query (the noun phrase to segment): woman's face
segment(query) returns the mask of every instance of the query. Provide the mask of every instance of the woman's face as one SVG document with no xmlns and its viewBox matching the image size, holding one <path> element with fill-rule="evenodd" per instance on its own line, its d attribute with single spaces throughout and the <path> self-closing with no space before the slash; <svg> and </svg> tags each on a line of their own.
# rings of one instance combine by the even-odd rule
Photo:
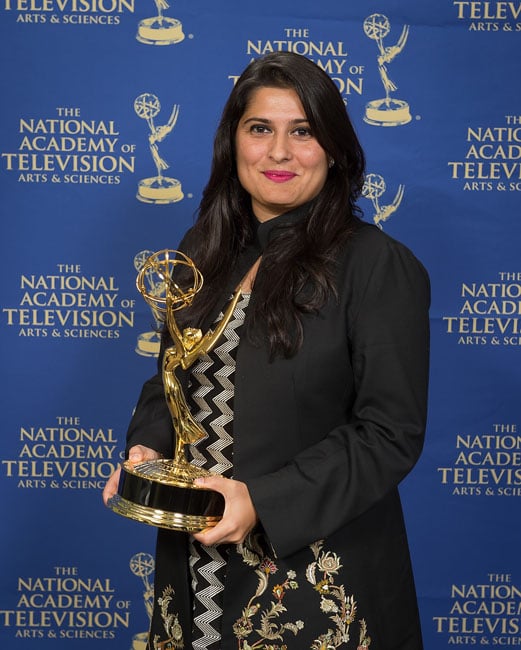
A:
<svg viewBox="0 0 521 650">
<path fill-rule="evenodd" d="M 245 190 L 251 195 L 253 212 L 259 221 L 269 220 L 314 198 L 324 186 L 328 171 L 327 155 L 312 133 L 302 105 L 295 91 L 291 89 L 262 87 L 253 92 L 247 107 L 238 124 L 236 135 L 236 162 L 239 181 Z"/>
</svg>

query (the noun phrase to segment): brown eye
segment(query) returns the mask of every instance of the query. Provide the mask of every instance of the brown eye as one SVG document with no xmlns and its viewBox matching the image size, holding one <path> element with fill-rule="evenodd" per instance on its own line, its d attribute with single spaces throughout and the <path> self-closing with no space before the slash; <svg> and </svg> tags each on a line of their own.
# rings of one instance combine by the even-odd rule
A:
<svg viewBox="0 0 521 650">
<path fill-rule="evenodd" d="M 309 138 L 313 137 L 313 135 L 310 128 L 308 127 L 297 127 L 292 133 L 297 136 L 303 138 Z"/>
<path fill-rule="evenodd" d="M 262 124 L 253 124 L 249 129 L 251 133 L 258 134 L 268 133 L 271 131 L 270 130 L 266 125 Z"/>
</svg>

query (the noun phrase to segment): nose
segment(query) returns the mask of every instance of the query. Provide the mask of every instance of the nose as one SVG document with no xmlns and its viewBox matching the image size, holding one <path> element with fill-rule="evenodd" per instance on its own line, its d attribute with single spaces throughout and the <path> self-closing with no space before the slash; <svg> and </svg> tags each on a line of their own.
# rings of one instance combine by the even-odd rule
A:
<svg viewBox="0 0 521 650">
<path fill-rule="evenodd" d="M 289 160 L 292 156 L 290 143 L 288 134 L 281 132 L 273 134 L 269 156 L 274 162 L 279 163 Z"/>
</svg>

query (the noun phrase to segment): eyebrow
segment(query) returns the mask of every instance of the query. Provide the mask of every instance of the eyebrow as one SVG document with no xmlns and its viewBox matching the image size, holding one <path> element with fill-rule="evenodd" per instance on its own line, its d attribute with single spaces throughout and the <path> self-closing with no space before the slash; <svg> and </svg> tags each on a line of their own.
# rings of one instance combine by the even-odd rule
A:
<svg viewBox="0 0 521 650">
<path fill-rule="evenodd" d="M 271 124 L 273 121 L 266 118 L 257 117 L 253 116 L 244 120 L 243 125 L 253 121 L 262 123 L 267 124 Z M 305 123 L 309 124 L 309 120 L 306 118 L 299 118 L 290 120 L 289 124 L 294 125 Z"/>
</svg>

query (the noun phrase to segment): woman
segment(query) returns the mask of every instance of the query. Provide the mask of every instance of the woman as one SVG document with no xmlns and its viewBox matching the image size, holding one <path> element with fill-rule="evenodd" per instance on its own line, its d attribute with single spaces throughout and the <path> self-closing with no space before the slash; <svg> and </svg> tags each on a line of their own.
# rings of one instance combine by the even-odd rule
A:
<svg viewBox="0 0 521 650">
<path fill-rule="evenodd" d="M 426 272 L 409 250 L 374 227 L 360 221 L 355 204 L 363 184 L 364 156 L 335 85 L 325 73 L 305 57 L 280 51 L 250 63 L 231 93 L 216 134 L 212 172 L 202 200 L 198 220 L 180 245 L 201 271 L 206 283 L 191 307 L 178 313 L 181 326 L 194 325 L 207 332 L 239 284 L 244 294 L 219 346 L 187 373 L 185 386 L 195 418 L 203 424 L 209 438 L 189 447 L 193 462 L 220 475 L 198 480 L 225 496 L 225 513 L 218 525 L 194 536 L 162 530 L 158 534 L 154 614 L 148 648 L 332 649 L 421 650 L 422 640 L 407 541 L 397 487 L 416 462 L 422 448 L 426 415 L 429 284 Z M 145 384 L 128 433 L 129 458 L 135 461 L 173 455 L 172 427 L 159 374 Z M 116 475 L 105 489 L 105 499 L 115 492 Z"/>
</svg>

